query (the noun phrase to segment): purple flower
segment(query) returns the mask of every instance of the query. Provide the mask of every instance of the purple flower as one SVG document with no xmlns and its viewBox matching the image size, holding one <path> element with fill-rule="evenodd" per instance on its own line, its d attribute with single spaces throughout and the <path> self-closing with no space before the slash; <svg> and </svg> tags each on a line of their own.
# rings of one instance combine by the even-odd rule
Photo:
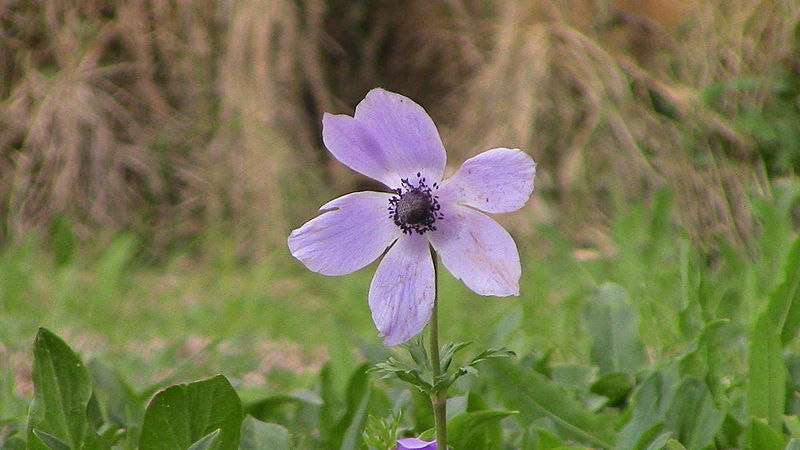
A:
<svg viewBox="0 0 800 450">
<path fill-rule="evenodd" d="M 437 450 L 437 445 L 436 441 L 425 441 L 415 438 L 404 438 L 397 441 L 397 450 Z"/>
<path fill-rule="evenodd" d="M 325 114 L 323 118 L 323 141 L 328 150 L 341 162 L 353 169 L 386 185 L 391 192 L 355 192 L 335 199 L 319 208 L 325 212 L 292 232 L 287 240 L 291 253 L 311 270 L 326 275 L 345 275 L 367 266 L 389 249 L 379 265 L 370 286 L 369 301 L 373 319 L 387 346 L 403 343 L 421 331 L 429 320 L 434 300 L 434 268 L 429 246 L 435 249 L 445 267 L 479 295 L 501 296 L 518 295 L 521 270 L 517 248 L 510 235 L 494 220 L 482 213 L 507 213 L 521 208 L 531 195 L 534 186 L 535 164 L 532 158 L 518 149 L 495 148 L 468 159 L 454 175 L 443 181 L 446 155 L 436 127 L 423 108 L 404 96 L 381 89 L 372 89 L 358 105 L 354 116 Z"/>
</svg>

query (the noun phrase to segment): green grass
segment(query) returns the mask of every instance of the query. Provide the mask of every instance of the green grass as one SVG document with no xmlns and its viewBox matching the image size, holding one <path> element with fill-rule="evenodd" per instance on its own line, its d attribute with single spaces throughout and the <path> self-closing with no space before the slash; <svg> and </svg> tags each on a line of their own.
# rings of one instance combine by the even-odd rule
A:
<svg viewBox="0 0 800 450">
<path fill-rule="evenodd" d="M 137 391 L 224 372 L 242 392 L 284 392 L 311 386 L 321 365 L 332 358 L 331 369 L 340 387 L 360 359 L 376 360 L 386 355 L 370 317 L 365 297 L 375 264 L 345 277 L 326 277 L 308 272 L 281 247 L 257 263 L 242 263 L 229 253 L 216 251 L 202 259 L 186 253 L 156 264 L 140 258 L 136 239 L 123 235 L 97 254 L 56 247 L 47 249 L 32 239 L 4 248 L 0 254 L 0 362 L 5 369 L 0 375 L 0 411 L 3 417 L 23 418 L 30 396 L 29 369 L 32 362 L 31 343 L 39 325 L 55 331 L 82 355 L 99 357 L 123 373 Z M 556 226 L 542 225 L 526 240 L 518 239 L 523 261 L 522 296 L 507 298 L 486 298 L 476 295 L 444 271 L 440 284 L 442 338 L 446 341 L 476 341 L 475 348 L 507 344 L 528 362 L 538 359 L 552 379 L 562 384 L 577 386 L 597 377 L 589 324 L 595 319 L 588 308 L 600 286 L 611 281 L 627 292 L 646 357 L 646 366 L 655 370 L 687 352 L 713 326 L 711 351 L 722 351 L 722 356 L 700 372 L 709 375 L 725 369 L 727 384 L 709 380 L 716 402 L 741 400 L 748 378 L 748 340 L 758 316 L 765 310 L 770 295 L 783 280 L 785 259 L 795 237 L 793 212 L 800 197 L 800 184 L 775 184 L 772 201 L 756 200 L 753 204 L 762 231 L 747 249 L 720 240 L 715 251 L 699 251 L 672 221 L 671 195 L 663 191 L 652 205 L 621 205 L 611 223 L 612 247 L 581 256 Z M 502 392 L 495 397 L 491 377 L 455 385 L 456 393 L 472 389 L 486 393 L 490 402 L 506 404 Z M 783 349 L 789 354 L 799 351 L 795 341 Z M 786 414 L 797 413 L 795 403 L 788 402 Z"/>
</svg>

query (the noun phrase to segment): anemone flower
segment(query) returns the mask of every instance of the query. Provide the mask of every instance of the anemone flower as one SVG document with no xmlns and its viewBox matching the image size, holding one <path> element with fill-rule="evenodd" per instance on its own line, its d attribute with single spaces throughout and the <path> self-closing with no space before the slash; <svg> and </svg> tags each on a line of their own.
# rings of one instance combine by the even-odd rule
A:
<svg viewBox="0 0 800 450">
<path fill-rule="evenodd" d="M 436 441 L 426 441 L 415 438 L 404 438 L 397 441 L 397 450 L 437 450 L 437 445 Z"/>
<path fill-rule="evenodd" d="M 291 253 L 312 271 L 331 276 L 348 274 L 366 266 L 386 252 L 375 273 L 369 289 L 368 300 L 373 319 L 387 346 L 403 343 L 421 331 L 430 319 L 435 297 L 435 271 L 431 248 L 439 255 L 444 266 L 474 292 L 486 296 L 519 295 L 520 262 L 517 247 L 508 232 L 484 213 L 507 213 L 522 208 L 533 191 L 536 165 L 531 157 L 518 149 L 494 148 L 469 159 L 450 178 L 443 180 L 446 154 L 436 126 L 422 107 L 404 96 L 378 88 L 370 91 L 357 106 L 354 116 L 325 114 L 323 118 L 323 143 L 335 158 L 352 169 L 385 185 L 390 192 L 354 192 L 335 199 L 319 208 L 323 213 L 292 232 L 287 240 Z"/>
</svg>

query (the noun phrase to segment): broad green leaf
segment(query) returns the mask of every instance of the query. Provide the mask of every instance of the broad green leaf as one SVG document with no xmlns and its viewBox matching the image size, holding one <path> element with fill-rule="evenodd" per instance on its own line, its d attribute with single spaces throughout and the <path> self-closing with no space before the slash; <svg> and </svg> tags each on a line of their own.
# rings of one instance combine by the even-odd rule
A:
<svg viewBox="0 0 800 450">
<path fill-rule="evenodd" d="M 787 374 L 785 363 L 782 354 L 782 346 L 775 324 L 772 319 L 767 313 L 762 313 L 757 322 L 750 341 L 748 400 L 749 411 L 752 416 L 765 419 L 774 429 L 779 430 L 781 426 L 785 403 L 785 394 Z"/>
<path fill-rule="evenodd" d="M 615 447 L 621 449 L 643 448 L 647 445 L 658 435 L 663 431 L 664 417 L 671 404 L 676 385 L 676 373 L 668 367 L 651 373 L 644 380 L 634 391 L 631 402 L 632 410 L 629 420 L 618 434 Z"/>
<path fill-rule="evenodd" d="M 681 444 L 678 440 L 674 439 L 669 439 L 664 447 L 664 450 L 687 450 L 686 447 Z"/>
<path fill-rule="evenodd" d="M 622 401 L 631 391 L 635 385 L 635 380 L 630 374 L 619 372 L 610 372 L 602 376 L 590 386 L 590 392 L 607 397 L 609 403 L 613 405 Z"/>
<path fill-rule="evenodd" d="M 701 449 L 713 442 L 714 437 L 722 425 L 726 414 L 715 407 L 710 391 L 703 381 L 695 378 L 686 378 L 680 384 L 675 392 L 672 403 L 665 417 L 665 429 L 671 431 L 678 440 L 689 449 Z"/>
<path fill-rule="evenodd" d="M 564 445 L 563 441 L 557 436 L 548 430 L 540 427 L 535 428 L 536 440 L 536 450 L 552 450 L 558 448 L 565 446 Z"/>
<path fill-rule="evenodd" d="M 116 370 L 97 359 L 93 359 L 88 362 L 87 367 L 93 381 L 94 393 L 98 399 L 98 403 L 103 406 L 105 421 L 130 429 L 140 427 L 144 411 L 141 400 L 137 398 L 136 394 L 131 387 Z"/>
<path fill-rule="evenodd" d="M 645 450 L 662 450 L 665 446 L 667 442 L 672 436 L 672 432 L 666 432 L 657 436 Z"/>
<path fill-rule="evenodd" d="M 3 440 L 1 449 L 5 450 L 23 450 L 27 449 L 25 441 L 19 437 L 16 436 Z"/>
<path fill-rule="evenodd" d="M 219 448 L 219 443 L 220 429 L 218 428 L 213 431 L 191 445 L 187 450 L 214 450 Z"/>
<path fill-rule="evenodd" d="M 244 419 L 242 427 L 241 438 L 239 450 L 289 450 L 292 448 L 291 437 L 287 429 L 279 425 L 275 424 L 262 422 L 250 416 Z"/>
<path fill-rule="evenodd" d="M 43 436 L 49 436 L 74 449 L 91 448 L 108 448 L 90 426 L 87 417 L 87 409 L 92 393 L 88 372 L 80 359 L 63 340 L 44 328 L 39 328 L 34 345 L 34 361 L 32 377 L 34 384 L 34 397 L 29 411 L 28 422 L 28 445 L 32 450 L 47 449 L 49 444 L 56 441 Z M 34 430 L 38 431 L 39 438 L 34 434 Z"/>
<path fill-rule="evenodd" d="M 220 429 L 219 448 L 225 449 L 236 448 L 238 445 L 243 414 L 240 399 L 226 378 L 222 374 L 208 379 L 187 384 L 174 385 L 158 393 L 151 401 L 146 410 L 139 443 L 141 449 L 169 449 L 186 448 L 216 429 Z"/>
<path fill-rule="evenodd" d="M 486 450 L 500 448 L 500 445 L 502 437 L 502 429 L 500 423 L 492 423 L 486 425 L 481 433 L 488 444 Z M 489 409 L 488 404 L 484 398 L 478 393 L 471 390 L 466 397 L 467 402 L 466 407 L 466 412 L 473 412 L 487 410 Z"/>
<path fill-rule="evenodd" d="M 770 296 L 767 311 L 777 327 L 781 342 L 784 346 L 796 336 L 800 325 L 800 235 L 795 240 L 785 260 L 784 271 L 785 276 L 784 280 Z"/>
<path fill-rule="evenodd" d="M 628 293 L 619 285 L 612 283 L 605 283 L 588 302 L 586 312 L 588 327 L 592 342 L 591 347 L 591 361 L 600 368 L 600 374 L 615 372 L 633 372 L 641 368 L 647 362 L 643 346 L 638 335 L 638 315 L 635 307 L 631 304 Z"/>
<path fill-rule="evenodd" d="M 38 429 L 34 429 L 33 433 L 38 440 L 45 445 L 48 449 L 53 450 L 70 450 L 70 446 L 66 443 L 56 437 Z"/>
<path fill-rule="evenodd" d="M 246 403 L 243 408 L 245 414 L 248 414 L 260 420 L 269 420 L 273 415 L 276 409 L 285 404 L 300 403 L 305 403 L 319 406 L 323 404 L 321 397 L 314 392 L 306 389 L 299 389 L 287 394 L 277 394 L 268 396 L 261 399 Z"/>
<path fill-rule="evenodd" d="M 330 432 L 328 439 L 328 448 L 357 449 L 366 421 L 366 413 L 370 398 L 369 379 L 367 371 L 368 364 L 363 364 L 354 371 L 348 383 L 345 412 L 343 416 Z"/>
<path fill-rule="evenodd" d="M 778 432 L 777 432 L 768 424 L 762 420 L 755 418 L 753 418 L 750 423 L 749 444 L 748 448 L 762 450 L 780 450 L 784 449 L 785 443 L 783 436 Z"/>
<path fill-rule="evenodd" d="M 545 417 L 551 419 L 563 435 L 580 442 L 602 447 L 610 447 L 613 440 L 613 433 L 609 422 L 584 410 L 574 398 L 550 380 L 538 373 L 504 359 L 498 359 L 492 365 L 497 392 L 504 400 L 504 404 L 509 408 L 520 411 L 520 420 L 527 425 L 537 419 Z"/>
<path fill-rule="evenodd" d="M 486 442 L 485 427 L 495 424 L 504 418 L 517 413 L 514 411 L 486 410 L 480 411 L 460 413 L 447 422 L 449 445 L 456 449 L 471 450 L 482 450 L 486 449 L 497 448 L 499 442 Z"/>
</svg>

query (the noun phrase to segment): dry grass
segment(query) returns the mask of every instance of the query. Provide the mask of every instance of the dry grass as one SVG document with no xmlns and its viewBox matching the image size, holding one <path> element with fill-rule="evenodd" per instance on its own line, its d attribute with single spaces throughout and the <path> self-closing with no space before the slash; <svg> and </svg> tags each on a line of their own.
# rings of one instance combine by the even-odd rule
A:
<svg viewBox="0 0 800 450">
<path fill-rule="evenodd" d="M 768 86 L 733 92 L 714 110 L 702 102 L 703 91 L 712 84 L 750 77 L 769 79 L 799 57 L 794 31 L 800 19 L 800 4 L 792 0 L 689 1 L 417 0 L 402 2 L 295 0 L 130 0 L 44 1 L 0 0 L 0 187 L 2 238 L 12 238 L 66 216 L 83 239 L 130 228 L 151 239 L 154 249 L 218 227 L 235 238 L 243 255 L 264 254 L 321 201 L 322 179 L 332 180 L 337 192 L 356 188 L 361 180 L 330 161 L 320 145 L 319 126 L 322 111 L 348 112 L 370 87 L 380 85 L 408 94 L 427 107 L 441 128 L 453 162 L 492 146 L 514 146 L 530 150 L 540 163 L 540 202 L 549 197 L 577 236 L 597 236 L 613 198 L 646 199 L 664 185 L 675 191 L 679 219 L 701 243 L 718 233 L 746 239 L 755 227 L 748 213 L 747 190 L 763 184 L 761 167 L 750 138 L 728 121 L 744 106 L 756 109 L 774 98 Z"/>
</svg>

